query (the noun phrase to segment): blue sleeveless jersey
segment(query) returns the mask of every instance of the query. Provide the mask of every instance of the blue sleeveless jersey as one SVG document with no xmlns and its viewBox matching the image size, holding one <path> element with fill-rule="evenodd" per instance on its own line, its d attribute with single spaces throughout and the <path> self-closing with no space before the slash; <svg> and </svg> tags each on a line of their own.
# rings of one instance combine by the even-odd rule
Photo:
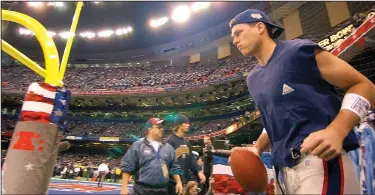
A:
<svg viewBox="0 0 375 195">
<path fill-rule="evenodd" d="M 341 101 L 335 87 L 328 83 L 321 76 L 315 58 L 314 49 L 320 48 L 317 44 L 309 40 L 296 39 L 288 41 L 279 41 L 271 57 L 265 66 L 257 65 L 248 76 L 246 80 L 250 94 L 260 111 L 262 121 L 270 139 L 272 146 L 272 161 L 275 166 L 284 166 L 293 167 L 296 163 L 291 154 L 291 149 L 295 149 L 300 150 L 300 146 L 308 135 L 316 131 L 326 128 L 334 119 L 338 113 L 341 107 Z M 346 151 L 350 151 L 359 147 L 358 141 L 354 132 L 352 130 L 344 141 L 343 146 Z"/>
</svg>

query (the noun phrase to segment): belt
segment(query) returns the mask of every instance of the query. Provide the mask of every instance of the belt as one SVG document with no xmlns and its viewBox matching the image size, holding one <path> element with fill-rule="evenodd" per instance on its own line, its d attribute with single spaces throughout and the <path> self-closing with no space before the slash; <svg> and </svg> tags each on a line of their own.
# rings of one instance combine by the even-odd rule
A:
<svg viewBox="0 0 375 195">
<path fill-rule="evenodd" d="M 309 155 L 309 153 L 301 153 L 299 148 L 292 148 L 291 151 L 291 156 L 295 163 L 295 165 L 299 164 L 303 159 Z"/>
<path fill-rule="evenodd" d="M 302 153 L 300 152 L 300 148 L 291 148 L 290 153 L 291 156 L 294 161 L 294 165 L 296 165 L 300 163 L 303 159 L 309 155 L 308 153 Z M 280 184 L 284 184 L 279 181 L 280 178 L 279 177 L 280 171 L 283 167 L 278 166 L 274 166 L 276 175 L 274 176 L 276 176 L 275 180 L 279 186 L 282 194 L 284 195 L 288 194 L 286 193 L 288 192 L 283 190 L 287 190 L 281 186 L 285 186 Z"/>
</svg>

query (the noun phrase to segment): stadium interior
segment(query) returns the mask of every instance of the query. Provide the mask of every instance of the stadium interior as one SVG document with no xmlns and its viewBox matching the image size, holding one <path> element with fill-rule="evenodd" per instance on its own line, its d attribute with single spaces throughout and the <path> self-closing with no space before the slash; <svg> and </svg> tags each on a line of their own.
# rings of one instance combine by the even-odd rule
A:
<svg viewBox="0 0 375 195">
<path fill-rule="evenodd" d="M 179 112 L 190 118 L 191 125 L 187 138 L 191 143 L 194 150 L 201 153 L 204 135 L 214 137 L 214 146 L 228 149 L 234 146 L 253 144 L 259 136 L 263 128 L 259 113 L 248 91 L 245 79 L 247 75 L 258 63 L 254 57 L 243 57 L 231 40 L 228 22 L 237 14 L 249 8 L 261 9 L 274 21 L 287 29 L 277 40 L 289 40 L 297 38 L 310 38 L 329 51 L 334 50 L 364 22 L 370 13 L 375 13 L 375 2 L 277 2 L 110 2 L 105 1 L 84 3 L 75 35 L 70 35 L 69 31 L 76 4 L 75 2 L 33 2 L 1 1 L 2 9 L 20 12 L 32 17 L 44 25 L 53 38 L 61 59 L 68 36 L 74 36 L 73 42 L 64 79 L 64 87 L 72 91 L 73 95 L 68 114 L 61 128 L 64 133 L 64 141 L 68 141 L 71 145 L 69 149 L 61 153 L 58 158 L 59 166 L 98 166 L 98 162 L 107 159 L 111 167 L 119 167 L 119 160 L 133 142 L 145 136 L 143 128 L 146 121 L 153 116 L 169 120 Z M 1 128 L 2 163 L 3 162 L 18 119 L 28 86 L 33 82 L 43 82 L 43 78 L 3 51 L 1 55 Z M 360 40 L 346 47 L 339 56 L 375 83 L 375 29 L 370 29 L 362 35 Z M 44 55 L 33 32 L 15 23 L 2 21 L 2 38 L 44 68 Z M 165 138 L 172 133 L 172 128 L 168 125 L 164 130 Z M 343 97 L 345 91 L 338 89 L 339 94 Z M 335 7 L 341 8 L 339 13 Z"/>
</svg>

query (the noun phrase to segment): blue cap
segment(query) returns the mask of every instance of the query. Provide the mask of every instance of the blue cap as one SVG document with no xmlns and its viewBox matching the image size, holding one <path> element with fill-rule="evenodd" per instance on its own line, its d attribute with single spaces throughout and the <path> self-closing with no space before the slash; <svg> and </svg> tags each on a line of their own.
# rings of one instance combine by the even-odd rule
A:
<svg viewBox="0 0 375 195">
<path fill-rule="evenodd" d="M 231 29 L 236 25 L 238 24 L 249 23 L 262 22 L 268 25 L 272 28 L 272 32 L 269 34 L 272 34 L 272 38 L 274 39 L 280 36 L 284 30 L 284 28 L 276 24 L 270 22 L 270 21 L 268 18 L 262 11 L 254 9 L 249 9 L 247 10 L 242 12 L 236 16 L 235 17 L 235 18 L 230 21 L 229 25 Z"/>
<path fill-rule="evenodd" d="M 174 126 L 180 125 L 184 123 L 189 123 L 189 121 L 188 117 L 184 116 L 186 115 L 181 114 L 177 114 L 176 116 L 175 114 L 174 121 Z"/>
</svg>

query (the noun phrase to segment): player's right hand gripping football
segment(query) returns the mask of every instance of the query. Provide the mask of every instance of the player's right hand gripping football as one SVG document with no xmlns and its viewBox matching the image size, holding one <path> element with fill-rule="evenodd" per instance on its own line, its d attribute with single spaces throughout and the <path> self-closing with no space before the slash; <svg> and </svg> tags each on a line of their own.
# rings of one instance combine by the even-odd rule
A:
<svg viewBox="0 0 375 195">
<path fill-rule="evenodd" d="M 259 151 L 256 147 L 247 147 L 248 150 L 252 152 L 257 156 L 259 157 L 260 156 Z M 242 148 L 240 147 L 235 147 L 231 149 L 231 153 L 238 148 Z M 231 156 L 229 156 L 228 162 L 230 165 L 231 157 Z"/>
</svg>

